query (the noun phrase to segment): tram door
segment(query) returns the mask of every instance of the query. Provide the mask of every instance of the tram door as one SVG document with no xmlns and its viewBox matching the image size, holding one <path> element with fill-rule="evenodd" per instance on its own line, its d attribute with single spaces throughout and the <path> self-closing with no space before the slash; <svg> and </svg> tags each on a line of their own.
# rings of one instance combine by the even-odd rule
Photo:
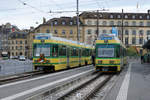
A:
<svg viewBox="0 0 150 100">
<path fill-rule="evenodd" d="M 79 65 L 81 65 L 81 49 L 79 49 Z"/>
<path fill-rule="evenodd" d="M 67 48 L 67 67 L 68 69 L 70 65 L 69 62 L 70 52 L 70 48 L 68 46 Z"/>
</svg>

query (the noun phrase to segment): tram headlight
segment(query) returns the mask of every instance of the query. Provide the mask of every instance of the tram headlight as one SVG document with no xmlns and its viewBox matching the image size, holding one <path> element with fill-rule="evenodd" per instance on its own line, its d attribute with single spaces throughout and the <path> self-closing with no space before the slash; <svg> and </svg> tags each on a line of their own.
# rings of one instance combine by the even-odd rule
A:
<svg viewBox="0 0 150 100">
<path fill-rule="evenodd" d="M 113 61 L 108 62 L 111 64 L 112 64 L 116 63 Z"/>
<path fill-rule="evenodd" d="M 102 60 L 100 60 L 99 59 L 98 64 L 102 64 Z"/>
<path fill-rule="evenodd" d="M 34 60 L 34 63 L 38 63 L 38 60 Z"/>
<path fill-rule="evenodd" d="M 48 60 L 46 60 L 46 63 L 50 63 L 50 61 Z"/>
</svg>

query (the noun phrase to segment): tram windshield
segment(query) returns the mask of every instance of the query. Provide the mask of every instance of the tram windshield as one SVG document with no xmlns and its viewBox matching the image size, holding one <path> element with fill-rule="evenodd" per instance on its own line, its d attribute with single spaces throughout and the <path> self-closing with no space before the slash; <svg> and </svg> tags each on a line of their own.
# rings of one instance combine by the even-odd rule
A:
<svg viewBox="0 0 150 100">
<path fill-rule="evenodd" d="M 106 58 L 110 57 L 114 57 L 115 55 L 115 50 L 114 45 L 98 45 L 98 57 L 102 57 L 105 58 L 106 56 Z"/>
<path fill-rule="evenodd" d="M 34 46 L 34 56 L 38 56 L 37 57 L 41 55 L 39 54 L 44 54 L 44 56 L 50 56 L 50 44 L 37 44 L 35 45 Z"/>
</svg>

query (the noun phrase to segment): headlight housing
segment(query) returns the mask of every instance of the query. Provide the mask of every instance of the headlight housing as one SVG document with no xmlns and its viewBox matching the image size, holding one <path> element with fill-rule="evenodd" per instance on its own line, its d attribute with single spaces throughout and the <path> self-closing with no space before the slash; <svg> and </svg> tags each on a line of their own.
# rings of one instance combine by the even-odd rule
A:
<svg viewBox="0 0 150 100">
<path fill-rule="evenodd" d="M 100 60 L 99 59 L 98 64 L 102 64 L 102 60 Z"/>
<path fill-rule="evenodd" d="M 34 63 L 38 63 L 38 60 L 34 60 Z"/>
<path fill-rule="evenodd" d="M 112 61 L 109 61 L 110 64 L 114 64 L 116 62 Z"/>
</svg>

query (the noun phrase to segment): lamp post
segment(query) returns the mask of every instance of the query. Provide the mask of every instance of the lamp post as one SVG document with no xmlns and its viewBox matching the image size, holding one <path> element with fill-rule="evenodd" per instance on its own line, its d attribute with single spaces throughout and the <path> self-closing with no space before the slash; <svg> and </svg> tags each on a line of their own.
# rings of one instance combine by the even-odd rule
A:
<svg viewBox="0 0 150 100">
<path fill-rule="evenodd" d="M 79 44 L 80 39 L 79 38 L 79 31 L 80 33 L 79 28 L 79 0 L 77 0 L 77 11 L 76 12 L 77 16 L 77 20 L 76 18 L 77 22 L 77 41 Z"/>
<path fill-rule="evenodd" d="M 121 28 L 122 32 L 121 39 L 122 37 L 122 44 L 123 42 L 123 32 L 124 34 L 123 30 L 124 32 L 123 26 L 124 28 L 123 19 L 124 17 L 123 12 L 123 8 L 122 10 L 122 24 Z"/>
</svg>

